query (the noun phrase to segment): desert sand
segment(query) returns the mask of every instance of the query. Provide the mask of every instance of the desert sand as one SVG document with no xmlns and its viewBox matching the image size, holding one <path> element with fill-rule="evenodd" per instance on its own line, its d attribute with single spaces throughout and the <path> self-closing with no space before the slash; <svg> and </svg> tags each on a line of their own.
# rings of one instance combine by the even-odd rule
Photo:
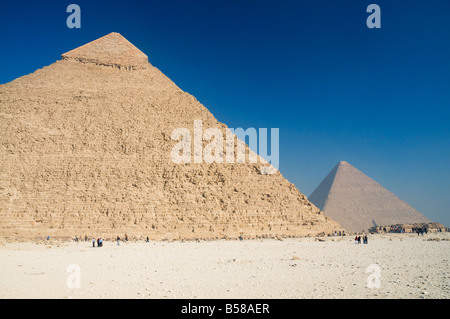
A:
<svg viewBox="0 0 450 319">
<path fill-rule="evenodd" d="M 118 246 L 116 242 L 106 241 L 103 247 L 92 247 L 91 242 L 79 242 L 3 243 L 0 247 L 0 298 L 182 298 L 341 298 L 450 298 L 450 233 L 435 233 L 421 236 L 410 234 L 387 234 L 369 235 L 369 244 L 355 244 L 353 237 L 292 238 L 281 240 L 266 239 L 262 240 L 197 241 L 123 242 Z M 380 288 L 369 288 L 367 282 L 371 273 L 366 271 L 371 264 L 379 265 L 380 272 Z M 74 272 L 67 271 L 70 264 L 79 267 L 79 288 L 73 286 Z"/>
</svg>

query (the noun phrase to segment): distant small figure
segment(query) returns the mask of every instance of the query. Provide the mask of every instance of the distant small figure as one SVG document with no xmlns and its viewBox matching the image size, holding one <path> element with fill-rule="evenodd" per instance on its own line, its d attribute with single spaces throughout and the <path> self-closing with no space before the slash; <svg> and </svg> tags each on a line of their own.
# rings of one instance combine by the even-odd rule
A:
<svg viewBox="0 0 450 319">
<path fill-rule="evenodd" d="M 363 235 L 363 244 L 367 244 L 368 243 L 368 239 L 367 235 Z"/>
<path fill-rule="evenodd" d="M 120 245 L 120 238 L 121 237 L 117 236 L 117 245 Z"/>
<path fill-rule="evenodd" d="M 149 243 L 149 237 L 147 235 L 146 242 Z"/>
<path fill-rule="evenodd" d="M 103 241 L 103 239 L 101 238 L 99 238 L 99 247 L 102 247 Z"/>
<path fill-rule="evenodd" d="M 95 243 L 96 241 L 94 237 L 92 240 L 93 247 L 95 247 Z"/>
<path fill-rule="evenodd" d="M 47 240 L 49 240 L 49 236 L 47 236 Z"/>
<path fill-rule="evenodd" d="M 128 241 L 128 237 L 126 233 L 125 236 L 125 241 Z"/>
<path fill-rule="evenodd" d="M 361 236 L 358 236 L 358 244 L 361 244 Z"/>
<path fill-rule="evenodd" d="M 358 242 L 358 236 L 356 236 L 355 239 L 355 244 L 359 243 Z"/>
</svg>

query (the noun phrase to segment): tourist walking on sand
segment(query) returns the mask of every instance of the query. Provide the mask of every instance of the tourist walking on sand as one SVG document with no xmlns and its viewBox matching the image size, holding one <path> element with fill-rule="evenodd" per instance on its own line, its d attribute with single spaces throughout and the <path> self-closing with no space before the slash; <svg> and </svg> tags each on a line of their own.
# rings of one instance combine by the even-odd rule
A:
<svg viewBox="0 0 450 319">
<path fill-rule="evenodd" d="M 95 247 L 95 243 L 96 241 L 94 237 L 92 240 L 93 247 Z"/>
<path fill-rule="evenodd" d="M 149 237 L 147 235 L 146 242 L 149 243 Z"/>
<path fill-rule="evenodd" d="M 355 239 L 355 244 L 359 243 L 358 242 L 358 236 L 356 236 Z"/>
<path fill-rule="evenodd" d="M 120 238 L 121 237 L 117 236 L 117 245 L 121 245 L 120 244 L 119 241 L 120 243 Z"/>
</svg>

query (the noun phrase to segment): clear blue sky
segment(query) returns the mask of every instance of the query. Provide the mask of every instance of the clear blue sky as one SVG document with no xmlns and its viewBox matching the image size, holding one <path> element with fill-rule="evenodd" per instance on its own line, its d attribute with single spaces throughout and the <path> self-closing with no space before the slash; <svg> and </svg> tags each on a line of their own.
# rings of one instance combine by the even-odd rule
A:
<svg viewBox="0 0 450 319">
<path fill-rule="evenodd" d="M 218 120 L 234 128 L 263 127 L 280 129 L 280 172 L 308 196 L 339 160 L 346 160 L 430 218 L 450 226 L 450 0 L 397 1 L 317 0 L 271 1 L 255 0 L 97 1 L 56 1 L 0 1 L 0 83 L 5 83 L 57 61 L 63 53 L 111 32 L 119 32 L 149 56 L 149 61 L 169 77 L 182 89 L 192 94 L 212 112 Z M 381 29 L 369 29 L 366 25 L 366 7 L 374 2 L 381 7 Z M 81 6 L 81 29 L 68 29 L 66 8 L 71 2 Z"/>
</svg>

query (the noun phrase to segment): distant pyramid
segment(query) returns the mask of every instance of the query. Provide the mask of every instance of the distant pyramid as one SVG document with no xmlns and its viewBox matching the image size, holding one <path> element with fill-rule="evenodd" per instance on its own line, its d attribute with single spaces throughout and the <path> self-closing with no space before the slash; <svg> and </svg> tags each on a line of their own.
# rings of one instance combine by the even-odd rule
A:
<svg viewBox="0 0 450 319">
<path fill-rule="evenodd" d="M 176 164 L 171 157 L 171 151 L 178 141 L 170 138 L 176 128 L 189 128 L 192 133 L 195 120 L 202 120 L 203 130 L 216 127 L 226 136 L 227 125 L 221 123 L 200 103 L 191 95 L 184 92 L 149 62 L 146 56 L 118 33 L 113 33 L 62 55 L 62 59 L 49 66 L 0 86 L 0 220 L 0 237 L 93 236 L 148 236 L 153 239 L 216 238 L 298 236 L 328 233 L 341 229 L 340 225 L 327 217 L 278 172 L 268 175 L 261 173 L 262 158 L 256 163 L 192 163 Z"/>
<path fill-rule="evenodd" d="M 389 225 L 401 223 L 422 223 L 430 222 L 430 220 L 402 200 L 354 167 L 345 161 L 340 161 L 332 170 L 309 197 L 309 200 L 325 213 L 325 215 L 340 223 L 345 230 L 354 232 L 367 230 L 373 226 Z"/>
</svg>

